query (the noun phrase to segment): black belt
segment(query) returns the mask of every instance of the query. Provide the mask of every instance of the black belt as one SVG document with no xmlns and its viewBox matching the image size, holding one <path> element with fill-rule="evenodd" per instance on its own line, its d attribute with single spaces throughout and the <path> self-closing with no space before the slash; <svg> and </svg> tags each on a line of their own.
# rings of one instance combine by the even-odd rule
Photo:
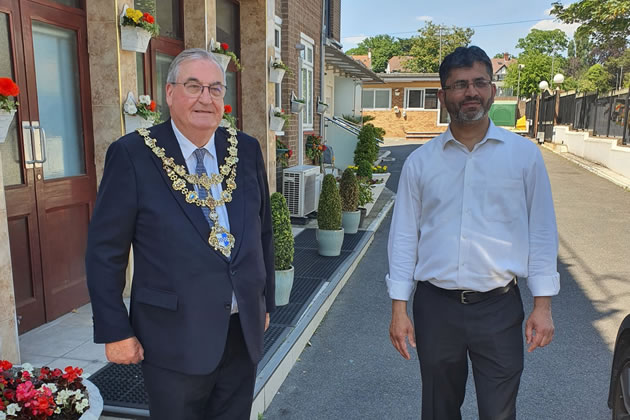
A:
<svg viewBox="0 0 630 420">
<path fill-rule="evenodd" d="M 516 286 L 517 282 L 516 278 L 515 278 L 505 286 L 497 288 L 484 292 L 470 290 L 452 289 L 444 289 L 434 285 L 427 281 L 420 282 L 436 291 L 455 300 L 456 300 L 463 304 L 474 304 L 485 300 L 491 297 L 505 294 L 515 286 Z"/>
</svg>

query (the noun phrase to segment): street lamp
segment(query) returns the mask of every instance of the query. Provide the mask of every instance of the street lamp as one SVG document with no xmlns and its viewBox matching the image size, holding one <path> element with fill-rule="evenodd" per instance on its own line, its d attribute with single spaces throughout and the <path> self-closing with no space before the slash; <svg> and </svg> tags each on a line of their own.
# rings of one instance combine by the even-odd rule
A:
<svg viewBox="0 0 630 420">
<path fill-rule="evenodd" d="M 565 80 L 564 76 L 560 73 L 557 73 L 553 78 L 553 83 L 557 85 L 561 85 L 564 81 Z M 556 89 L 559 90 L 559 86 L 557 86 Z"/>
<path fill-rule="evenodd" d="M 518 64 L 518 72 L 517 91 L 517 102 L 519 101 L 520 97 L 520 76 L 521 70 L 526 66 L 523 64 Z"/>
</svg>

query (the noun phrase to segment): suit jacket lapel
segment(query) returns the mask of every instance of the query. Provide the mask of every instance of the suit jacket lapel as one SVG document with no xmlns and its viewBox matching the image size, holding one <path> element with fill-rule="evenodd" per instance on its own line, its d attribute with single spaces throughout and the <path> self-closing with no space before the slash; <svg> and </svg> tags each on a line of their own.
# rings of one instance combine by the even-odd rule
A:
<svg viewBox="0 0 630 420">
<path fill-rule="evenodd" d="M 230 233 L 234 236 L 235 240 L 234 248 L 231 253 L 231 258 L 234 259 L 241 245 L 243 236 L 242 231 L 243 231 L 245 203 L 243 196 L 243 191 L 244 185 L 239 184 L 240 177 L 239 174 L 243 168 L 239 161 L 236 165 L 237 177 L 236 179 L 237 187 L 232 193 L 232 201 L 226 204 L 230 226 Z M 228 134 L 224 128 L 218 128 L 215 134 L 215 147 L 217 155 L 218 168 L 225 163 L 225 159 L 229 145 L 227 138 Z M 221 188 L 224 190 L 227 188 L 224 181 Z"/>
<path fill-rule="evenodd" d="M 161 159 L 151 152 L 152 158 L 168 188 L 190 221 L 195 227 L 202 239 L 207 245 L 210 229 L 209 224 L 200 208 L 196 205 L 187 203 L 183 194 L 179 191 L 172 189 L 172 182 L 164 170 Z M 176 164 L 181 165 L 187 168 L 184 158 L 172 128 L 170 120 L 163 123 L 150 129 L 150 137 L 157 139 L 157 145 L 165 149 L 166 156 L 173 157 Z"/>
</svg>

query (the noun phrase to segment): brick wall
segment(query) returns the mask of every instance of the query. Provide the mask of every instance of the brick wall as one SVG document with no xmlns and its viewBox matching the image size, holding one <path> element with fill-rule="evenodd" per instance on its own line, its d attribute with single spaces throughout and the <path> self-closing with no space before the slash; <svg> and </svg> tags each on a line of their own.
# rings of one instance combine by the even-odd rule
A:
<svg viewBox="0 0 630 420">
<path fill-rule="evenodd" d="M 341 0 L 330 0 L 331 8 L 330 12 L 331 16 L 331 20 L 332 38 L 341 43 L 340 33 L 341 19 L 340 14 L 341 16 Z"/>
<path fill-rule="evenodd" d="M 297 82 L 299 73 L 298 62 L 299 51 L 294 46 L 301 42 L 301 32 L 314 40 L 313 51 L 314 56 L 313 69 L 313 89 L 314 93 L 313 102 L 314 113 L 313 118 L 313 131 L 305 131 L 305 137 L 310 133 L 319 134 L 320 115 L 315 112 L 317 97 L 320 91 L 320 49 L 322 9 L 322 0 L 317 1 L 307 0 L 281 0 L 276 3 L 277 15 L 282 18 L 282 48 L 281 52 L 283 61 L 291 68 L 293 74 L 285 74 L 282 84 L 282 108 L 287 112 L 290 108 L 290 99 L 292 91 L 298 94 Z M 297 165 L 298 137 L 298 119 L 297 114 L 293 114 L 284 128 L 285 135 L 279 138 L 295 153 L 289 162 L 289 166 Z M 305 163 L 310 163 L 305 157 Z"/>
</svg>

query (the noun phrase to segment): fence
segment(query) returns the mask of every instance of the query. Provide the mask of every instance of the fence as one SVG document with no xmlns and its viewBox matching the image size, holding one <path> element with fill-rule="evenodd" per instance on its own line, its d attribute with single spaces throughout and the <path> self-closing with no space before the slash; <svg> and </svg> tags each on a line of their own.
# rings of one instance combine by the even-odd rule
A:
<svg viewBox="0 0 630 420">
<path fill-rule="evenodd" d="M 630 100 L 630 90 L 622 92 L 600 96 L 595 93 L 580 94 L 572 93 L 561 95 L 544 92 L 540 98 L 535 93 L 526 103 L 526 118 L 531 121 L 529 136 L 534 137 L 539 133 L 543 133 L 546 141 L 552 138 L 554 124 L 571 125 L 573 129 L 591 131 L 596 136 L 621 138 L 624 145 L 630 144 L 630 124 L 629 120 Z"/>
</svg>

